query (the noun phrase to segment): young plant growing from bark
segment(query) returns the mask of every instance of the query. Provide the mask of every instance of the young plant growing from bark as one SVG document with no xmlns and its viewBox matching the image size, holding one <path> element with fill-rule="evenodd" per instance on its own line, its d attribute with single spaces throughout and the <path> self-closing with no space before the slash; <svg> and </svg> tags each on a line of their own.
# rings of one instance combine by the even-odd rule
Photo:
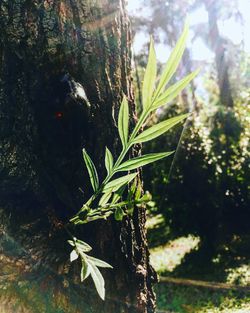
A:
<svg viewBox="0 0 250 313">
<path fill-rule="evenodd" d="M 118 158 L 114 161 L 112 154 L 108 148 L 106 148 L 105 157 L 105 165 L 107 172 L 106 178 L 100 183 L 96 169 L 93 162 L 85 149 L 83 149 L 83 157 L 86 165 L 93 190 L 93 194 L 82 207 L 77 214 L 70 219 L 70 223 L 77 225 L 85 224 L 100 219 L 106 219 L 113 214 L 117 221 L 121 221 L 124 215 L 132 213 L 132 209 L 135 205 L 139 206 L 151 200 L 147 195 L 141 196 L 140 192 L 136 192 L 136 178 L 138 174 L 138 168 L 162 159 L 174 153 L 174 151 L 147 154 L 123 161 L 134 144 L 143 143 L 154 139 L 165 133 L 180 122 L 187 118 L 188 114 L 181 115 L 168 119 L 148 128 L 142 132 L 139 132 L 151 113 L 172 100 L 183 90 L 198 73 L 198 70 L 191 73 L 170 87 L 165 88 L 176 71 L 184 51 L 189 27 L 185 25 L 184 30 L 174 49 L 171 54 L 157 85 L 156 86 L 157 72 L 157 63 L 153 40 L 151 38 L 149 55 L 144 77 L 142 89 L 143 109 L 138 121 L 131 133 L 129 133 L 129 108 L 126 96 L 124 96 L 120 107 L 118 119 L 118 129 L 120 138 L 122 145 L 122 150 Z M 90 256 L 87 253 L 92 249 L 88 244 L 72 236 L 72 240 L 67 241 L 73 248 L 70 257 L 70 262 L 80 258 L 82 266 L 81 271 L 81 281 L 85 280 L 90 275 L 91 275 L 98 293 L 103 300 L 105 299 L 105 286 L 103 277 L 98 268 L 112 268 L 112 266 L 105 262 Z M 124 191 L 128 185 L 132 185 L 129 189 L 125 201 L 123 198 Z M 120 177 L 119 173 L 126 173 Z"/>
</svg>

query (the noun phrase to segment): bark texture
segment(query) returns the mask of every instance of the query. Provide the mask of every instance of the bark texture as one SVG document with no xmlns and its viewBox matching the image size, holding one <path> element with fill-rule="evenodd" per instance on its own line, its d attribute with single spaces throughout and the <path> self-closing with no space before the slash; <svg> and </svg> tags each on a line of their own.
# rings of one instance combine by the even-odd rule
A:
<svg viewBox="0 0 250 313">
<path fill-rule="evenodd" d="M 132 120 L 134 116 L 133 94 L 131 86 L 130 47 L 129 23 L 124 8 L 124 2 L 116 0 L 77 0 L 0 0 L 0 137 L 0 283 L 0 310 L 6 313 L 19 312 L 90 312 L 99 313 L 154 312 L 154 295 L 152 289 L 154 271 L 150 268 L 145 232 L 145 212 L 135 210 L 133 218 L 126 218 L 121 224 L 113 221 L 92 223 L 76 230 L 77 236 L 93 245 L 94 255 L 114 265 L 114 271 L 102 270 L 106 281 L 107 299 L 104 303 L 99 299 L 90 279 L 84 284 L 79 283 L 79 266 L 71 266 L 68 261 L 70 249 L 66 242 L 68 238 L 63 225 L 73 213 L 77 211 L 89 193 L 87 174 L 82 161 L 81 149 L 85 147 L 97 165 L 99 173 L 103 176 L 103 161 L 105 144 L 116 154 L 119 147 L 115 120 L 123 92 L 130 98 Z M 91 104 L 90 109 L 69 90 L 68 77 L 81 84 L 84 88 Z M 78 190 L 83 188 L 84 194 Z"/>
</svg>

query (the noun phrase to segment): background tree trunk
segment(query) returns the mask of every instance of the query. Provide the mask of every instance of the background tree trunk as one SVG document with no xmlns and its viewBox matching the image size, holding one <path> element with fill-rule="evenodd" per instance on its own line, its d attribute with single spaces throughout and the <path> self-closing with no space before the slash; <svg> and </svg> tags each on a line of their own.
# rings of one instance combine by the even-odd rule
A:
<svg viewBox="0 0 250 313">
<path fill-rule="evenodd" d="M 209 41 L 211 48 L 215 54 L 215 59 L 217 71 L 219 89 L 220 91 L 220 100 L 221 104 L 227 108 L 231 108 L 234 106 L 231 87 L 229 77 L 229 63 L 227 49 L 228 44 L 227 40 L 222 37 L 219 32 L 218 23 L 218 3 L 216 3 L 216 0 L 204 0 L 205 7 L 208 13 Z"/>
<path fill-rule="evenodd" d="M 84 146 L 98 166 L 98 170 L 102 176 L 105 144 L 116 154 L 119 145 L 115 120 L 123 92 L 130 100 L 132 118 L 135 112 L 131 82 L 129 23 L 124 8 L 124 1 L 86 0 L 35 0 L 8 1 L 0 0 L 0 119 L 0 158 L 1 162 L 0 173 L 0 234 L 0 288 L 1 312 L 106 312 L 110 313 L 129 312 L 154 312 L 154 296 L 151 283 L 155 275 L 149 264 L 149 257 L 145 234 L 145 210 L 135 210 L 133 218 L 126 218 L 121 224 L 113 221 L 92 223 L 77 230 L 77 236 L 90 243 L 96 256 L 114 265 L 114 270 L 103 270 L 107 292 L 107 299 L 104 303 L 99 299 L 90 279 L 84 284 L 79 284 L 79 266 L 69 264 L 70 247 L 66 242 L 68 236 L 62 225 L 78 210 L 89 193 L 88 187 L 89 183 L 82 159 L 81 151 Z M 69 78 L 83 85 L 91 105 L 90 110 L 70 89 Z M 83 188 L 84 194 L 78 190 Z"/>
</svg>

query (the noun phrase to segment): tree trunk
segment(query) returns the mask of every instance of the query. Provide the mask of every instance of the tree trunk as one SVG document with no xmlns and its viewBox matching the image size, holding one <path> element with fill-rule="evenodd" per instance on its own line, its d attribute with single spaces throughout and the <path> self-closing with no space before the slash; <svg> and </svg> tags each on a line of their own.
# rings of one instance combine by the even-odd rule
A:
<svg viewBox="0 0 250 313">
<path fill-rule="evenodd" d="M 0 0 L 0 107 L 1 127 L 0 156 L 1 162 L 0 201 L 0 289 L 1 311 L 8 312 L 105 312 L 109 313 L 130 312 L 154 312 L 154 294 L 151 286 L 155 275 L 149 264 L 149 257 L 145 233 L 145 210 L 135 210 L 133 218 L 125 218 L 121 224 L 114 221 L 96 222 L 76 229 L 77 237 L 87 241 L 93 246 L 94 255 L 112 264 L 115 269 L 102 271 L 105 277 L 107 294 L 105 303 L 99 300 L 91 279 L 79 284 L 79 265 L 69 265 L 70 247 L 67 243 L 68 236 L 63 226 L 80 207 L 89 194 L 89 181 L 82 159 L 81 151 L 84 146 L 97 165 L 98 172 L 103 177 L 103 164 L 105 145 L 109 147 L 115 155 L 120 147 L 118 140 L 116 123 L 117 115 L 123 92 L 130 100 L 132 124 L 135 114 L 135 108 L 131 83 L 130 46 L 130 31 L 123 1 L 87 0 L 18 0 Z M 80 87 L 76 82 L 83 85 L 90 103 L 90 108 L 82 101 Z"/>
<path fill-rule="evenodd" d="M 208 13 L 209 38 L 209 42 L 211 47 L 215 54 L 216 67 L 217 69 L 218 82 L 220 93 L 220 100 L 221 104 L 228 108 L 232 108 L 234 104 L 233 105 L 233 100 L 229 77 L 229 62 L 227 54 L 227 48 L 228 42 L 223 38 L 222 38 L 219 32 L 217 20 L 218 20 L 218 16 L 217 10 L 218 2 L 215 0 L 204 0 L 205 7 Z"/>
<path fill-rule="evenodd" d="M 220 35 L 218 25 L 218 1 L 212 0 L 204 0 L 206 9 L 208 14 L 209 40 L 210 45 L 215 54 L 215 58 L 217 73 L 218 83 L 220 95 L 220 102 L 224 109 L 224 119 L 222 123 L 225 136 L 225 143 L 224 147 L 219 141 L 220 149 L 222 150 L 226 150 L 225 157 L 225 171 L 226 173 L 231 166 L 230 163 L 230 156 L 232 152 L 231 144 L 232 130 L 232 111 L 234 107 L 234 102 L 232 94 L 232 90 L 230 82 L 229 69 L 230 71 L 229 65 L 228 48 L 229 42 L 224 38 Z M 225 186 L 229 185 L 228 184 L 228 179 L 225 175 Z"/>
</svg>

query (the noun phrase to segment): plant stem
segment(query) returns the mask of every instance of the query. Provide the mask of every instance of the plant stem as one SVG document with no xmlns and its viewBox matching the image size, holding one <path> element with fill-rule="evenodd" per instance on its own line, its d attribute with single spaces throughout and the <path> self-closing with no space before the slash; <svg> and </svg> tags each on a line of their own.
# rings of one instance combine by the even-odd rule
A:
<svg viewBox="0 0 250 313">
<path fill-rule="evenodd" d="M 97 197 L 101 192 L 105 184 L 108 183 L 113 176 L 116 172 L 117 169 L 123 160 L 129 150 L 130 149 L 137 134 L 140 129 L 145 121 L 147 117 L 150 112 L 150 110 L 145 110 L 147 111 L 143 111 L 135 127 L 130 136 L 129 140 L 127 144 L 123 149 L 117 160 L 114 165 L 111 171 L 104 180 L 98 189 L 88 200 L 85 204 L 85 205 L 89 206 Z M 78 214 L 85 210 L 83 204 L 83 206 L 78 212 L 71 220 L 70 218 L 70 222 L 74 222 L 77 218 Z"/>
</svg>

